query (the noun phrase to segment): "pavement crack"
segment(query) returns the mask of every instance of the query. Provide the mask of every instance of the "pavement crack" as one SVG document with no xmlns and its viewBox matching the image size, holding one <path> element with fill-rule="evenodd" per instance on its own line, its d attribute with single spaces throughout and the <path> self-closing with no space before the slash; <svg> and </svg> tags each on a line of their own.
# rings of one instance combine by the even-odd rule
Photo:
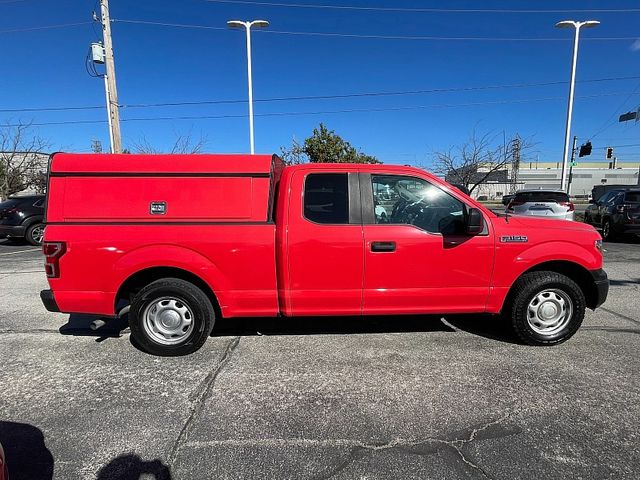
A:
<svg viewBox="0 0 640 480">
<path fill-rule="evenodd" d="M 316 477 L 315 480 L 329 480 L 344 470 L 352 463 L 368 451 L 373 452 L 394 449 L 407 449 L 414 454 L 424 455 L 436 453 L 440 448 L 448 448 L 454 451 L 463 463 L 470 469 L 482 475 L 483 478 L 491 479 L 492 477 L 479 465 L 468 458 L 463 449 L 467 445 L 479 439 L 479 435 L 492 427 L 497 426 L 511 418 L 512 414 L 508 413 L 500 418 L 493 420 L 471 430 L 465 438 L 457 438 L 450 440 L 439 438 L 427 438 L 411 441 L 397 437 L 385 443 L 377 444 L 358 442 L 335 442 L 342 445 L 346 443 L 351 447 L 347 458 L 335 467 L 328 473 L 320 477 Z M 496 438 L 520 433 L 520 430 L 510 430 L 504 429 L 488 438 Z"/>
<path fill-rule="evenodd" d="M 195 421 L 203 409 L 206 400 L 210 395 L 217 378 L 229 361 L 240 341 L 240 337 L 234 337 L 227 345 L 220 361 L 216 367 L 208 374 L 198 388 L 193 396 L 191 411 L 176 439 L 173 443 L 169 451 L 167 458 L 168 466 L 171 468 L 177 457 L 180 450 L 187 440 Z"/>
<path fill-rule="evenodd" d="M 620 318 L 631 322 L 635 324 L 640 325 L 640 321 L 625 315 L 617 312 L 608 308 L 602 307 L 600 307 L 600 309 L 611 314 Z"/>
<path fill-rule="evenodd" d="M 59 329 L 46 329 L 41 329 L 4 329 L 0 330 L 0 334 L 20 334 L 41 333 L 59 333 Z"/>
</svg>

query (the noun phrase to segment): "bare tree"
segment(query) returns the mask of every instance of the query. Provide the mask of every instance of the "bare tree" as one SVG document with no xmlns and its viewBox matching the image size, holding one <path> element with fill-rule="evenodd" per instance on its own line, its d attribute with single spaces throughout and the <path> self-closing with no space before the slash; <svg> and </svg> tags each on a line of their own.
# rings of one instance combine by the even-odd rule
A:
<svg viewBox="0 0 640 480">
<path fill-rule="evenodd" d="M 198 138 L 194 138 L 191 131 L 185 134 L 176 133 L 174 142 L 168 150 L 159 149 L 154 145 L 144 136 L 142 136 L 141 140 L 132 144 L 132 149 L 135 153 L 148 154 L 158 154 L 162 153 L 177 154 L 192 154 L 203 153 L 204 150 L 208 142 L 206 137 L 201 134 Z"/>
<path fill-rule="evenodd" d="M 467 141 L 459 147 L 453 147 L 446 151 L 435 152 L 433 163 L 435 173 L 442 175 L 450 182 L 463 185 L 468 188 L 470 192 L 494 176 L 499 172 L 508 170 L 516 152 L 522 159 L 533 146 L 531 141 L 523 139 L 517 135 L 518 142 L 508 141 L 505 134 L 497 135 L 487 133 L 479 136 L 474 130 Z M 505 174 L 504 181 L 508 181 Z M 519 152 L 514 151 L 517 147 Z"/>
<path fill-rule="evenodd" d="M 51 144 L 32 132 L 31 123 L 20 122 L 13 124 L 7 122 L 0 126 L 0 199 L 5 199 L 10 195 L 28 188 L 33 188 L 37 191 L 44 191 L 48 156 Z"/>
</svg>

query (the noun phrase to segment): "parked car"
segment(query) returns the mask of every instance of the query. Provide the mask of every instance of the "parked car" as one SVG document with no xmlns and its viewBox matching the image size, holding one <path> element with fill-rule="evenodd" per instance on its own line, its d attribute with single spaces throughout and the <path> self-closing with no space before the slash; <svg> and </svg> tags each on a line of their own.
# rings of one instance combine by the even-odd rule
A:
<svg viewBox="0 0 640 480">
<path fill-rule="evenodd" d="M 597 185 L 593 186 L 591 193 L 589 196 L 589 200 L 593 199 L 594 202 L 599 200 L 603 195 L 612 190 L 619 190 L 636 189 L 640 188 L 640 185 L 625 185 L 607 184 L 602 185 Z"/>
<path fill-rule="evenodd" d="M 199 349 L 212 332 L 215 318 L 297 316 L 471 313 L 503 314 L 524 343 L 535 345 L 554 345 L 569 339 L 581 325 L 586 308 L 595 309 L 605 301 L 609 284 L 602 266 L 602 239 L 594 227 L 581 223 L 497 215 L 447 183 L 421 169 L 396 165 L 348 164 L 306 164 L 286 167 L 276 155 L 94 155 L 57 153 L 50 162 L 44 254 L 49 287 L 40 294 L 47 310 L 113 316 L 128 314 L 132 337 L 144 350 L 159 355 L 183 355 Z"/>
<path fill-rule="evenodd" d="M 0 443 L 0 480 L 9 480 L 8 469 L 6 462 L 6 459 L 2 445 Z"/>
<path fill-rule="evenodd" d="M 533 216 L 539 216 L 547 218 L 574 220 L 575 206 L 570 200 L 568 194 L 562 191 L 554 190 L 519 190 L 507 206 L 506 212 L 514 215 Z"/>
<path fill-rule="evenodd" d="M 602 229 L 602 236 L 604 240 L 612 240 L 624 233 L 640 233 L 640 188 L 635 188 L 629 189 L 621 189 L 608 191 L 597 200 L 586 208 L 584 222 Z"/>
<path fill-rule="evenodd" d="M 44 232 L 44 225 L 43 221 L 45 208 L 45 195 L 31 195 L 29 196 L 22 196 L 10 197 L 5 201 L 0 204 L 0 238 L 5 237 L 13 239 L 23 239 L 32 245 L 41 245 Z"/>
<path fill-rule="evenodd" d="M 508 206 L 515 196 L 515 194 L 505 194 L 507 195 L 503 195 L 502 200 L 501 200 L 503 205 L 506 206 Z"/>
</svg>

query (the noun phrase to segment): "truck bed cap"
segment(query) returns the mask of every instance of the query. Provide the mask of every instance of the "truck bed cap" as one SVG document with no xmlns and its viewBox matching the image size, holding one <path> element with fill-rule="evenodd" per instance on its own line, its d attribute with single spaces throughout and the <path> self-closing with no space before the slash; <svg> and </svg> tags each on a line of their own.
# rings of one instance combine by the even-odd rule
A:
<svg viewBox="0 0 640 480">
<path fill-rule="evenodd" d="M 161 173 L 169 173 L 194 172 L 208 174 L 233 174 L 237 176 L 261 174 L 269 174 L 272 167 L 273 155 L 221 154 L 158 155 L 148 154 L 83 154 L 57 153 L 52 156 L 50 168 L 50 173 L 121 173 L 125 174 L 138 173 L 156 174 Z"/>
</svg>

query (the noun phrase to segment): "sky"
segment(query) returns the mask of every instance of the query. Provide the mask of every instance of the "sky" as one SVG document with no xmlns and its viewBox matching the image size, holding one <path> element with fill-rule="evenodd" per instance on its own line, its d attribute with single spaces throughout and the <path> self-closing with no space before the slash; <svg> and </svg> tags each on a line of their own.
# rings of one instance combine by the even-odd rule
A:
<svg viewBox="0 0 640 480">
<path fill-rule="evenodd" d="M 587 1 L 549 0 L 528 1 L 290 0 L 223 1 L 193 0 L 110 0 L 110 8 L 124 148 L 147 142 L 160 150 L 169 148 L 178 136 L 204 137 L 207 153 L 248 152 L 246 45 L 243 31 L 226 29 L 227 19 L 267 19 L 270 27 L 252 34 L 256 153 L 276 153 L 296 139 L 302 142 L 321 121 L 364 152 L 388 163 L 431 165 L 433 153 L 463 144 L 473 131 L 502 138 L 519 135 L 535 145 L 528 154 L 529 161 L 556 162 L 562 158 L 573 35 L 573 31 L 553 28 L 555 23 L 565 19 L 602 21 L 599 27 L 581 31 L 572 135 L 593 142 L 593 156 L 580 161 L 603 161 L 606 146 L 614 146 L 619 161 L 640 161 L 640 122 L 618 123 L 618 115 L 640 107 L 640 3 L 636 0 Z M 35 133 L 51 142 L 52 150 L 86 152 L 95 138 L 108 150 L 109 143 L 103 80 L 89 76 L 84 63 L 90 43 L 101 39 L 100 25 L 92 21 L 92 11 L 100 11 L 97 0 L 0 0 L 0 123 L 33 122 Z M 185 102 L 189 105 L 135 106 Z M 65 107 L 60 111 L 41 110 L 54 107 Z"/>
</svg>

